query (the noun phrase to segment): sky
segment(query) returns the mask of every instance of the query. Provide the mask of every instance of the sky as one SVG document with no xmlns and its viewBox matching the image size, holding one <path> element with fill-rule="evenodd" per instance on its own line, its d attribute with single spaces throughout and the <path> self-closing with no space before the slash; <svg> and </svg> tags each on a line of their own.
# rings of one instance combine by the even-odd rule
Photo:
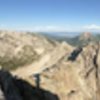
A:
<svg viewBox="0 0 100 100">
<path fill-rule="evenodd" d="M 13 30 L 33 31 L 40 32 L 72 32 L 89 31 L 93 31 L 100 32 L 100 0 L 0 0 L 0 29 Z"/>
</svg>

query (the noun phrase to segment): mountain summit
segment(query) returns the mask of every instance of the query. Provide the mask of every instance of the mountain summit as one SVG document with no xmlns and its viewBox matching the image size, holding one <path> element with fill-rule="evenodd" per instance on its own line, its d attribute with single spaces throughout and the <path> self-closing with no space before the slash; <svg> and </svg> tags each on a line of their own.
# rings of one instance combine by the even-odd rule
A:
<svg viewBox="0 0 100 100">
<path fill-rule="evenodd" d="M 88 32 L 85 32 L 81 34 L 79 38 L 81 40 L 91 40 L 92 38 L 92 33 Z"/>
</svg>

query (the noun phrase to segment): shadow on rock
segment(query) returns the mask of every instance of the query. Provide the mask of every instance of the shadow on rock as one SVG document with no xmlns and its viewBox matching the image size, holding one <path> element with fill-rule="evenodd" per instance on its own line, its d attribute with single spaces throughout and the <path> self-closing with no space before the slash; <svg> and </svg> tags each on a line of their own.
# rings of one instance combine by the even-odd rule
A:
<svg viewBox="0 0 100 100">
<path fill-rule="evenodd" d="M 81 53 L 83 49 L 80 47 L 76 49 L 75 49 L 68 58 L 69 61 L 75 61 L 80 53 Z"/>
<path fill-rule="evenodd" d="M 0 100 L 59 100 L 58 96 L 54 94 L 51 93 L 51 92 L 38 88 L 34 87 L 24 80 L 13 77 L 12 76 L 9 72 L 2 70 L 0 70 L 0 89 L 3 93 L 4 97 L 5 98 L 1 99 Z"/>
</svg>

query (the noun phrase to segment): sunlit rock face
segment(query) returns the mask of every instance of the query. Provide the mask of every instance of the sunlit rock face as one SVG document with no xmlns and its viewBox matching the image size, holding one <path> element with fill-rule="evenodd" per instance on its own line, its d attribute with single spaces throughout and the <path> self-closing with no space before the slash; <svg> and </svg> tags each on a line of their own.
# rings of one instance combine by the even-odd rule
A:
<svg viewBox="0 0 100 100">
<path fill-rule="evenodd" d="M 91 43 L 87 46 L 82 48 L 82 50 L 76 58 L 75 61 L 71 60 L 73 61 L 67 59 L 68 57 L 67 55 L 56 64 L 52 67 L 45 70 L 40 74 L 41 81 L 40 82 L 40 86 L 45 89 L 49 90 L 58 95 L 59 95 L 60 100 L 100 100 L 100 88 L 99 90 L 100 84 L 100 65 L 99 61 L 100 57 L 100 44 L 98 43 L 96 44 L 92 43 Z M 69 51 L 65 51 L 68 52 L 71 54 L 69 49 Z M 74 49 L 73 50 L 74 52 Z"/>
<path fill-rule="evenodd" d="M 7 69 L 12 69 L 16 68 L 20 66 L 24 66 L 38 60 L 39 59 L 47 52 L 51 50 L 55 47 L 56 47 L 58 43 L 57 42 L 53 42 L 53 41 L 46 38 L 44 37 L 46 36 L 42 36 L 37 33 L 21 32 L 16 32 L 4 31 L 0 31 L 0 66 L 4 67 L 2 68 L 9 70 Z"/>
</svg>

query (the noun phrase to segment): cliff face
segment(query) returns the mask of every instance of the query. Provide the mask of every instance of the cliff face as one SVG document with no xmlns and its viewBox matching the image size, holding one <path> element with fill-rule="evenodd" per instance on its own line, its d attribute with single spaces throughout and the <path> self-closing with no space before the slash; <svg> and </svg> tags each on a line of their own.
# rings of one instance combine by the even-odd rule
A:
<svg viewBox="0 0 100 100">
<path fill-rule="evenodd" d="M 66 56 L 55 65 L 53 67 L 46 70 L 40 74 L 41 81 L 40 84 L 41 87 L 51 91 L 59 96 L 60 100 L 100 100 L 100 88 L 99 90 L 100 84 L 100 62 L 99 64 L 100 58 L 100 44 L 98 43 L 96 44 L 90 44 L 87 46 L 81 49 L 81 52 L 79 51 L 80 49 L 73 50 L 73 53 L 71 53 L 72 59 L 74 55 L 77 58 L 74 60 L 69 59 L 68 60 L 69 56 L 65 55 Z M 80 53 L 78 54 L 74 54 L 78 52 Z"/>
</svg>

